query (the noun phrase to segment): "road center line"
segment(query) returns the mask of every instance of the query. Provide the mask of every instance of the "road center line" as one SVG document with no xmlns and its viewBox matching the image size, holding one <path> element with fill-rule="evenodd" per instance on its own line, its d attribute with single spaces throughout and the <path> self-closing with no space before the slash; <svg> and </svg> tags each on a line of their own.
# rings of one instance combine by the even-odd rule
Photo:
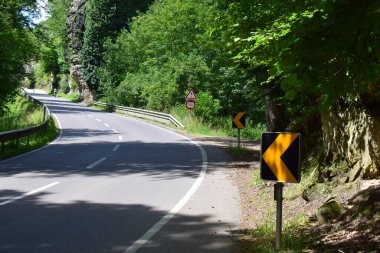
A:
<svg viewBox="0 0 380 253">
<path fill-rule="evenodd" d="M 119 140 L 122 141 L 123 139 L 123 137 L 121 136 L 119 136 Z"/>
<path fill-rule="evenodd" d="M 88 117 L 93 118 L 95 116 L 88 114 Z"/>
<path fill-rule="evenodd" d="M 116 129 L 112 129 L 112 131 L 115 131 L 113 132 L 118 133 L 118 131 Z"/>
<path fill-rule="evenodd" d="M 96 117 L 96 121 L 101 122 L 101 120 L 97 118 Z"/>
<path fill-rule="evenodd" d="M 119 144 L 115 146 L 112 151 L 115 152 L 119 149 L 120 145 Z"/>
<path fill-rule="evenodd" d="M 39 188 L 26 193 L 16 197 L 14 197 L 6 201 L 0 203 L 1 206 L 8 204 L 13 202 L 24 198 L 37 193 L 46 189 L 54 186 L 60 183 L 61 182 L 56 182 L 49 184 L 45 186 Z"/>
<path fill-rule="evenodd" d="M 103 124 L 107 127 L 111 127 L 106 123 Z"/>
<path fill-rule="evenodd" d="M 104 157 L 102 158 L 90 165 L 85 168 L 90 169 L 91 169 L 98 165 L 107 159 L 108 158 Z"/>
</svg>

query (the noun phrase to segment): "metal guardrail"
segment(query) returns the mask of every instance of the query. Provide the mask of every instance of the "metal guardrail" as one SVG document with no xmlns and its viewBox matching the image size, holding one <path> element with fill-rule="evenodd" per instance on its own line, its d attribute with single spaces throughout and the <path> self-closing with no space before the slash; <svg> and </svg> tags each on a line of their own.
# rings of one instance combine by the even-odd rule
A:
<svg viewBox="0 0 380 253">
<path fill-rule="evenodd" d="M 141 109 L 129 107 L 120 106 L 116 105 L 112 105 L 100 102 L 93 101 L 92 104 L 98 105 L 109 108 L 113 111 L 118 110 L 126 112 L 136 116 L 145 118 L 154 119 L 166 122 L 170 122 L 174 124 L 177 127 L 184 127 L 184 125 L 172 116 L 172 115 L 164 113 L 152 111 Z"/>
<path fill-rule="evenodd" d="M 49 123 L 51 116 L 50 110 L 40 101 L 36 99 L 29 95 L 26 91 L 22 90 L 21 95 L 25 96 L 27 99 L 33 103 L 43 106 L 44 112 L 43 121 L 44 122 L 40 124 L 35 126 L 25 128 L 17 130 L 13 130 L 0 133 L 0 141 L 2 144 L 1 150 L 3 151 L 4 149 L 4 143 L 7 141 L 16 140 L 16 144 L 18 145 L 19 139 L 24 137 L 28 137 L 31 135 L 42 131 L 46 129 Z M 27 143 L 29 143 L 29 138 L 28 138 Z"/>
</svg>

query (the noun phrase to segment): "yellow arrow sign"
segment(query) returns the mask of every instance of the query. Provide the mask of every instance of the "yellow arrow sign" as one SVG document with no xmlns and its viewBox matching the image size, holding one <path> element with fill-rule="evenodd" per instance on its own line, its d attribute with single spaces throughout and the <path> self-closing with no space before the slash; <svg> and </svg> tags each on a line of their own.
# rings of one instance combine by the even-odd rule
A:
<svg viewBox="0 0 380 253">
<path fill-rule="evenodd" d="M 236 116 L 233 119 L 234 125 L 235 123 L 236 128 L 239 128 L 240 129 L 245 127 L 240 120 L 245 114 L 245 112 L 238 112 Z"/>
<path fill-rule="evenodd" d="M 262 156 L 262 157 L 273 173 L 279 181 L 296 183 L 297 181 L 289 170 L 286 165 L 282 160 L 281 157 L 283 154 L 289 147 L 298 136 L 297 134 L 279 134 L 273 143 L 269 147 Z"/>
</svg>

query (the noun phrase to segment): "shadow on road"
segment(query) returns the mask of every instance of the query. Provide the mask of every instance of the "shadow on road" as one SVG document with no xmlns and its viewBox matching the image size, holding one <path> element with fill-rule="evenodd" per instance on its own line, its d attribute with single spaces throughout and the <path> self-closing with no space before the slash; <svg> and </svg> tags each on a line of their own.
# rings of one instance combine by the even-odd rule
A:
<svg viewBox="0 0 380 253">
<path fill-rule="evenodd" d="M 50 196 L 49 192 L 31 196 L 19 201 L 0 207 L 0 253 L 30 253 L 34 252 L 41 253 L 79 252 L 83 253 L 110 252 L 122 252 L 141 236 L 166 214 L 162 211 L 156 210 L 149 206 L 141 205 L 127 205 L 96 203 L 80 201 L 69 203 L 43 202 L 44 198 Z M 210 239 L 220 241 L 230 240 L 224 235 L 215 234 L 219 226 L 227 226 L 222 223 L 210 223 L 207 216 L 189 216 L 179 215 L 172 220 L 176 230 L 171 230 L 170 223 L 165 233 L 160 233 L 158 242 L 154 236 L 151 241 L 138 252 L 224 252 L 218 245 L 210 244 Z M 6 190 L 0 192 L 0 198 L 3 200 L 7 198 L 24 194 L 23 192 Z M 172 248 L 180 245 L 178 251 Z M 204 233 L 202 238 L 200 232 Z M 205 237 L 205 233 L 210 235 Z"/>
<path fill-rule="evenodd" d="M 46 148 L 38 152 L 32 153 L 20 158 L 7 160 L 0 162 L 0 177 L 4 177 L 26 172 L 31 173 L 42 174 L 53 177 L 77 174 L 88 176 L 116 176 L 132 174 L 139 174 L 156 178 L 158 179 L 167 180 L 185 177 L 197 178 L 202 168 L 203 160 L 198 147 L 188 142 L 156 143 L 146 143 L 135 141 L 117 143 L 113 142 L 91 142 L 91 137 L 101 134 L 110 135 L 108 131 L 101 132 L 88 130 L 84 131 L 72 130 L 68 130 L 66 135 L 61 141 Z M 207 150 L 208 158 L 207 163 L 208 173 L 210 173 L 215 169 L 227 169 L 226 165 L 229 161 L 229 157 L 222 149 L 204 145 L 203 147 Z M 86 168 L 102 157 L 108 157 L 106 160 L 92 169 Z M 84 136 L 89 138 L 87 143 L 75 143 L 75 139 Z M 116 144 L 121 145 L 116 152 L 112 152 Z"/>
</svg>

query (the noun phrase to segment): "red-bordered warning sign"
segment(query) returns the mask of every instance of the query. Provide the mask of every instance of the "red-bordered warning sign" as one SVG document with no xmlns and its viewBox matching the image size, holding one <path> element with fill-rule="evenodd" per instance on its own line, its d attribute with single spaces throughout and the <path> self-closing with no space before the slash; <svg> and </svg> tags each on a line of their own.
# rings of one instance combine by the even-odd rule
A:
<svg viewBox="0 0 380 253">
<path fill-rule="evenodd" d="M 192 89 L 190 89 L 188 93 L 185 98 L 187 99 L 185 100 L 192 100 L 196 99 L 196 95 L 194 90 Z"/>
</svg>

